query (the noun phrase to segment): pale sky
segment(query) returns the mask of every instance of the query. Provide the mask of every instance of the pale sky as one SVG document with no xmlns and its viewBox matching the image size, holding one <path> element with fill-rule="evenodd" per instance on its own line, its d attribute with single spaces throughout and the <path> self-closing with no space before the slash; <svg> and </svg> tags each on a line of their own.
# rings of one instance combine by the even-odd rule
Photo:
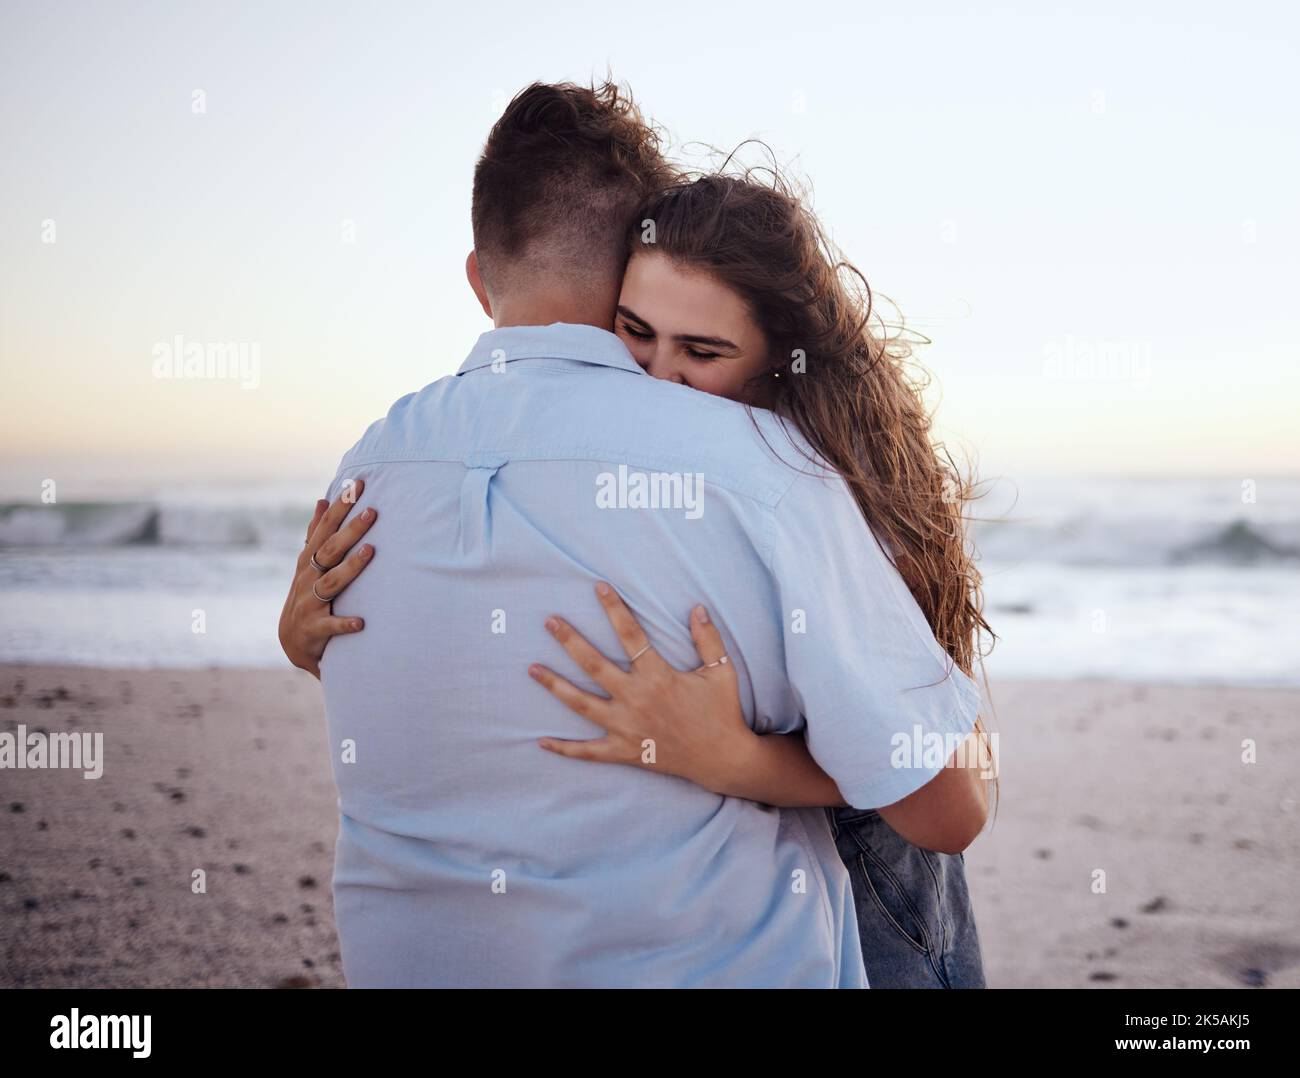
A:
<svg viewBox="0 0 1300 1078">
<path fill-rule="evenodd" d="M 939 425 L 952 442 L 976 451 L 985 470 L 1123 474 L 1280 472 L 1300 467 L 1297 283 L 1300 279 L 1300 33 L 1292 4 L 1176 4 L 1068 14 L 1028 3 L 974 16 L 960 3 L 533 4 L 71 4 L 6 2 L 0 17 L 0 342 L 5 393 L 0 453 L 25 474 L 120 466 L 230 480 L 331 467 L 392 400 L 454 370 L 487 324 L 464 283 L 471 170 L 488 128 L 511 94 L 533 79 L 586 81 L 610 69 L 679 143 L 700 140 L 725 148 L 757 135 L 813 184 L 815 208 L 847 254 L 934 344 L 920 354 L 942 388 Z M 176 339 L 258 346 L 259 384 L 154 378 L 155 346 Z M 1105 378 L 1090 372 L 1098 351 L 1110 358 Z"/>
</svg>

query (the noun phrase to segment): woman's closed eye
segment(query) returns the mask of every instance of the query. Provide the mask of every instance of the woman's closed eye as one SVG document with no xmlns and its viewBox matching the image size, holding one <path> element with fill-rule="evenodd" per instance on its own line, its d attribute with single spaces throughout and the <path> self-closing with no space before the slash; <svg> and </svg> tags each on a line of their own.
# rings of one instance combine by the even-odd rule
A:
<svg viewBox="0 0 1300 1078">
<path fill-rule="evenodd" d="M 636 340 L 646 342 L 654 340 L 655 334 L 651 331 L 647 331 L 624 322 L 621 328 L 629 336 Z M 702 351 L 687 345 L 684 350 L 687 355 L 696 360 L 705 361 L 718 359 L 717 353 Z"/>
<path fill-rule="evenodd" d="M 637 328 L 625 322 L 622 327 L 625 332 L 634 339 L 642 341 L 649 341 L 654 339 L 654 334 Z"/>
</svg>

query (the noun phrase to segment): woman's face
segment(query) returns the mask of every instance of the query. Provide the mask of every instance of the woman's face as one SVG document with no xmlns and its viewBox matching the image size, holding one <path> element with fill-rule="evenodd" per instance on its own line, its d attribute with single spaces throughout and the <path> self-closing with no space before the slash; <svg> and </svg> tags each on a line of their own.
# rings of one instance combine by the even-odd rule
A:
<svg viewBox="0 0 1300 1078">
<path fill-rule="evenodd" d="M 741 297 L 706 272 L 684 267 L 659 252 L 639 252 L 630 259 L 623 281 L 614 329 L 638 363 L 652 377 L 674 381 L 708 393 L 762 406 L 747 383 L 766 367 L 766 341 Z"/>
</svg>

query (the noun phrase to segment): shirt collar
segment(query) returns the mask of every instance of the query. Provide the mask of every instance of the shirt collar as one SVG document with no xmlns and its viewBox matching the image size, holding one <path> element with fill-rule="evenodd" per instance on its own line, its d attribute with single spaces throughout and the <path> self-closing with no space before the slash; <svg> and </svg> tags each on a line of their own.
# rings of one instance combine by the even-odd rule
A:
<svg viewBox="0 0 1300 1078">
<path fill-rule="evenodd" d="M 644 374 L 621 340 L 611 332 L 589 325 L 555 323 L 545 326 L 519 326 L 498 328 L 482 334 L 468 357 L 459 369 L 458 376 L 488 366 L 497 361 L 511 362 L 532 359 L 560 359 L 616 368 L 639 374 Z"/>
</svg>

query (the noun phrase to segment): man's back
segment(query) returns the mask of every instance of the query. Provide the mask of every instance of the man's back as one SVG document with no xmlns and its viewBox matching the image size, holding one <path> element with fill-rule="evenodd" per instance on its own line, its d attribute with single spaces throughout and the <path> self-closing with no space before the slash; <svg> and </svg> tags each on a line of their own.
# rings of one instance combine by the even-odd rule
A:
<svg viewBox="0 0 1300 1078">
<path fill-rule="evenodd" d="M 799 551 L 780 551 L 779 507 L 793 486 L 831 508 L 823 527 L 844 532 L 843 493 L 802 490 L 812 480 L 774 457 L 743 407 L 643 375 L 614 336 L 590 327 L 553 326 L 486 333 L 461 372 L 397 403 L 345 459 L 335 483 L 365 478 L 364 504 L 378 507 L 374 563 L 336 604 L 337 613 L 365 613 L 365 632 L 333 640 L 321 665 L 342 815 L 335 878 L 336 910 L 348 982 L 356 985 L 859 985 L 864 983 L 847 877 L 819 812 L 769 809 L 651 771 L 563 759 L 538 748 L 538 737 L 590 738 L 601 731 L 562 706 L 526 675 L 530 662 L 541 661 L 595 692 L 542 627 L 550 613 L 563 614 L 607 656 L 623 658 L 592 589 L 599 579 L 619 589 L 666 660 L 682 669 L 698 665 L 686 621 L 694 603 L 705 603 L 736 665 L 746 717 L 761 732 L 796 731 L 815 705 L 790 669 L 837 661 L 835 649 L 788 643 L 787 620 L 802 598 L 815 618 L 828 603 L 816 576 L 837 572 L 830 564 L 798 567 Z M 835 717 L 809 745 L 850 799 L 897 793 L 885 743 L 864 718 L 858 740 L 852 714 Z M 768 442 L 786 438 L 762 417 Z M 790 646 L 819 657 L 791 662 Z M 837 774 L 831 758 L 853 773 L 850 783 Z M 883 583 L 892 603 L 901 580 Z M 827 711 L 853 710 L 840 698 Z"/>
</svg>

